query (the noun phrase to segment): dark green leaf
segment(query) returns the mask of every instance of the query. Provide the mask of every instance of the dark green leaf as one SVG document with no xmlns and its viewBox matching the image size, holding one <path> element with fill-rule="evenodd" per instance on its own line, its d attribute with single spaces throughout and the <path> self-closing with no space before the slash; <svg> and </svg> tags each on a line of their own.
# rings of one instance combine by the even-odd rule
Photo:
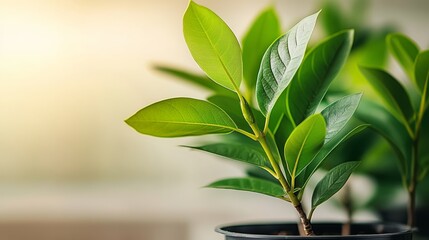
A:
<svg viewBox="0 0 429 240">
<path fill-rule="evenodd" d="M 281 187 L 281 185 L 278 180 L 271 175 L 271 174 L 264 170 L 258 167 L 251 167 L 247 169 L 246 170 L 246 174 L 248 177 L 261 179 L 269 181 Z"/>
<path fill-rule="evenodd" d="M 161 65 L 156 65 L 155 64 L 154 69 L 161 72 L 175 77 L 179 79 L 192 84 L 213 92 L 229 95 L 236 94 L 231 91 L 211 81 L 211 79 L 204 75 L 201 75 L 184 70 L 172 67 Z"/>
<path fill-rule="evenodd" d="M 314 113 L 316 109 L 326 93 L 330 84 L 335 78 L 345 63 L 351 48 L 353 40 L 353 31 L 349 30 L 337 33 L 312 49 L 305 58 L 300 69 L 291 83 L 287 91 L 287 107 L 290 118 L 297 125 L 307 117 Z"/>
<path fill-rule="evenodd" d="M 226 189 L 246 191 L 264 194 L 270 196 L 279 198 L 285 195 L 283 188 L 277 184 L 273 183 L 269 181 L 256 178 L 233 178 L 229 179 L 226 179 L 215 182 L 206 187 L 213 188 Z"/>
<path fill-rule="evenodd" d="M 398 62 L 399 62 L 403 69 L 408 75 L 410 79 L 414 80 L 414 63 L 417 56 L 419 52 L 419 48 L 416 43 L 406 36 L 399 33 L 395 33 L 388 35 L 387 40 L 388 47 L 391 52 Z"/>
<path fill-rule="evenodd" d="M 190 1 L 189 5 L 185 13 L 183 20 L 183 30 L 185 39 L 189 49 L 193 57 L 198 64 L 212 80 L 229 89 L 236 91 L 240 85 L 242 77 L 242 62 L 241 49 L 237 39 L 232 31 L 222 19 L 209 9 Z"/>
<path fill-rule="evenodd" d="M 262 58 L 266 50 L 271 44 L 274 40 L 278 38 L 281 34 L 280 22 L 274 8 L 270 7 L 263 11 L 255 20 L 246 34 L 243 39 L 243 69 L 244 81 L 248 89 L 249 89 L 253 92 L 256 86 L 256 82 L 259 68 Z"/>
<path fill-rule="evenodd" d="M 294 178 L 300 174 L 301 172 L 311 161 L 323 145 L 325 139 L 326 133 L 326 126 L 324 118 L 321 114 L 316 114 L 308 118 L 295 128 L 286 142 L 284 151 L 288 170 L 291 175 L 292 182 Z"/>
<path fill-rule="evenodd" d="M 372 86 L 378 92 L 385 102 L 391 109 L 396 117 L 400 120 L 404 120 L 406 125 L 413 118 L 414 112 L 412 104 L 410 99 L 406 91 L 402 85 L 393 77 L 388 73 L 382 70 L 374 68 L 364 67 L 360 67 L 361 71 Z"/>
<path fill-rule="evenodd" d="M 326 125 L 326 131 L 327 131 L 325 139 L 325 143 L 330 141 L 347 123 L 351 118 L 356 110 L 359 104 L 362 94 L 353 94 L 355 95 L 350 95 L 338 100 L 330 105 L 324 109 L 321 113 L 325 119 Z"/>
<path fill-rule="evenodd" d="M 312 209 L 314 209 L 321 204 L 330 198 L 342 188 L 352 173 L 354 169 L 356 169 L 360 162 L 346 162 L 335 167 L 328 172 L 316 186 L 312 198 Z"/>
<path fill-rule="evenodd" d="M 429 50 L 428 50 L 421 52 L 416 58 L 416 60 L 414 68 L 414 72 L 416 83 L 420 91 L 426 95 L 425 97 L 426 97 L 425 101 L 429 100 Z"/>
<path fill-rule="evenodd" d="M 273 43 L 264 54 L 259 71 L 256 88 L 256 95 L 258 103 L 262 113 L 265 115 L 269 114 L 274 106 L 277 100 L 289 84 L 295 74 L 301 63 L 305 53 L 306 47 L 310 38 L 317 19 L 318 13 L 317 13 L 303 19 L 288 32 Z"/>
<path fill-rule="evenodd" d="M 211 153 L 228 158 L 253 165 L 264 168 L 270 168 L 269 162 L 262 148 L 261 147 L 257 148 L 253 146 L 240 143 L 218 143 L 212 144 L 202 146 L 194 147 L 190 147 L 190 148 L 208 152 Z"/>
<path fill-rule="evenodd" d="M 188 98 L 175 98 L 158 102 L 148 106 L 139 111 L 133 116 L 126 120 L 126 123 L 132 127 L 140 133 L 160 137 L 172 137 L 193 136 L 216 133 L 229 133 L 237 129 L 236 125 L 226 113 L 218 107 L 208 102 L 200 100 Z"/>
</svg>

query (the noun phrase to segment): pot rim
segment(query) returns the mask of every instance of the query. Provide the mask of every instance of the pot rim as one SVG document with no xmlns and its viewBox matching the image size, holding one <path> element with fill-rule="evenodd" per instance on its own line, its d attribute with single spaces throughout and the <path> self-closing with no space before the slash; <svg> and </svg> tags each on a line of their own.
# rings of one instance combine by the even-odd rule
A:
<svg viewBox="0 0 429 240">
<path fill-rule="evenodd" d="M 352 226 L 370 226 L 374 225 L 379 228 L 388 226 L 396 228 L 398 230 L 396 232 L 386 233 L 345 235 L 325 235 L 307 236 L 291 235 L 287 236 L 279 235 L 254 234 L 250 233 L 242 233 L 225 230 L 225 228 L 237 227 L 254 226 L 284 225 L 298 225 L 294 222 L 286 222 L 276 221 L 274 222 L 258 222 L 242 223 L 226 224 L 220 225 L 215 228 L 215 231 L 219 233 L 227 236 L 260 239 L 260 238 L 279 239 L 285 239 L 285 237 L 289 237 L 298 238 L 302 237 L 311 238 L 315 237 L 323 239 L 323 238 L 330 239 L 334 238 L 343 239 L 352 238 L 352 239 L 357 237 L 365 239 L 371 239 L 375 236 L 384 237 L 391 237 L 400 235 L 405 234 L 412 234 L 413 230 L 409 227 L 403 224 L 398 223 L 384 222 L 362 222 L 352 223 Z M 342 225 L 345 223 L 337 222 L 316 222 L 312 225 Z"/>
</svg>

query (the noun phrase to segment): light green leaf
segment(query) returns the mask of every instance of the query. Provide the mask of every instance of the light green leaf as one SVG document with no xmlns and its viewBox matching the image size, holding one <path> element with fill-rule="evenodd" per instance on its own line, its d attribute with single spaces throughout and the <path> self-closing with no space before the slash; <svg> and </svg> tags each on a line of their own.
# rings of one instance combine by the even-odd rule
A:
<svg viewBox="0 0 429 240">
<path fill-rule="evenodd" d="M 193 136 L 217 133 L 229 133 L 237 129 L 235 124 L 227 114 L 217 106 L 205 101 L 189 98 L 174 98 L 155 103 L 144 108 L 139 111 L 133 116 L 126 120 L 126 123 L 142 134 L 150 135 L 160 137 L 172 137 Z"/>
<path fill-rule="evenodd" d="M 215 144 L 211 144 L 202 146 L 194 147 L 188 147 L 190 148 L 199 150 L 211 153 L 228 158 L 242 162 L 250 164 L 263 168 L 270 168 L 269 162 L 262 148 L 261 147 L 257 148 L 255 146 L 238 143 L 217 143 Z"/>
<path fill-rule="evenodd" d="M 321 114 L 315 114 L 308 118 L 295 128 L 286 142 L 284 151 L 288 170 L 291 175 L 292 182 L 294 178 L 300 174 L 301 172 L 311 161 L 323 145 L 326 134 L 326 126 L 324 118 Z"/>
<path fill-rule="evenodd" d="M 336 134 L 332 140 L 325 144 L 317 154 L 313 160 L 304 170 L 302 174 L 298 176 L 297 181 L 297 186 L 305 189 L 306 186 L 311 177 L 332 152 L 339 146 L 350 138 L 360 133 L 369 127 L 368 123 L 352 128 L 351 130 L 347 129 L 343 129 L 340 133 Z"/>
<path fill-rule="evenodd" d="M 240 46 L 234 34 L 224 21 L 209 9 L 191 1 L 185 13 L 183 20 L 183 29 L 185 40 L 192 55 L 197 63 L 206 73 L 212 80 L 225 87 L 234 91 L 237 91 L 240 85 L 242 77 L 242 59 Z"/>
<path fill-rule="evenodd" d="M 324 109 L 321 113 L 325 119 L 327 133 L 325 139 L 325 143 L 330 141 L 338 132 L 340 132 L 347 123 L 351 118 L 356 110 L 359 104 L 362 94 L 353 94 L 355 95 L 350 95 L 342 98 L 333 103 Z"/>
<path fill-rule="evenodd" d="M 416 58 L 416 60 L 414 68 L 414 72 L 416 83 L 420 91 L 426 95 L 426 100 L 428 100 L 429 94 L 429 49 L 418 54 Z"/>
<path fill-rule="evenodd" d="M 349 54 L 353 41 L 353 30 L 346 30 L 338 33 L 330 37 L 312 49 L 305 58 L 293 81 L 291 83 L 287 91 L 287 99 L 286 104 L 290 117 L 297 126 L 308 116 L 314 113 L 327 91 L 330 84 L 338 74 L 344 65 Z"/>
<path fill-rule="evenodd" d="M 270 113 L 277 100 L 289 84 L 300 65 L 304 56 L 306 48 L 316 22 L 319 12 L 303 19 L 288 32 L 273 43 L 264 54 L 259 71 L 256 86 L 256 95 L 259 107 L 265 116 Z"/>
<path fill-rule="evenodd" d="M 402 34 L 398 33 L 388 34 L 387 41 L 388 47 L 390 51 L 402 67 L 403 69 L 408 75 L 410 79 L 414 80 L 414 63 L 417 56 L 419 52 L 419 48 L 415 42 L 406 36 Z"/>
<path fill-rule="evenodd" d="M 245 191 L 259 193 L 270 196 L 274 197 L 281 198 L 285 193 L 282 187 L 270 181 L 260 179 L 256 178 L 233 178 L 229 179 L 226 179 L 215 182 L 206 187 L 212 188 L 227 189 Z"/>
<path fill-rule="evenodd" d="M 266 50 L 271 44 L 275 40 L 281 35 L 281 31 L 280 24 L 279 20 L 274 8 L 271 7 L 264 10 L 255 20 L 246 34 L 243 39 L 243 68 L 244 80 L 247 87 L 249 89 L 253 92 L 256 86 L 256 82 L 259 68 L 262 58 Z"/>
<path fill-rule="evenodd" d="M 373 87 L 380 95 L 388 106 L 390 107 L 396 117 L 401 120 L 404 120 L 406 124 L 413 118 L 414 112 L 412 104 L 410 99 L 406 91 L 402 85 L 392 76 L 388 73 L 380 69 L 365 67 L 360 67 L 361 72 L 362 72 L 368 81 Z"/>
<path fill-rule="evenodd" d="M 200 87 L 213 92 L 222 94 L 227 95 L 233 95 L 235 96 L 236 94 L 229 90 L 215 83 L 209 78 L 207 76 L 194 73 L 184 70 L 172 67 L 161 65 L 156 65 L 155 64 L 154 69 L 160 72 L 176 77 L 176 78 Z"/>
<path fill-rule="evenodd" d="M 342 188 L 345 184 L 352 173 L 354 169 L 356 169 L 360 162 L 346 162 L 335 167 L 328 172 L 316 186 L 312 196 L 312 209 L 314 209 L 321 204 L 330 198 Z"/>
</svg>

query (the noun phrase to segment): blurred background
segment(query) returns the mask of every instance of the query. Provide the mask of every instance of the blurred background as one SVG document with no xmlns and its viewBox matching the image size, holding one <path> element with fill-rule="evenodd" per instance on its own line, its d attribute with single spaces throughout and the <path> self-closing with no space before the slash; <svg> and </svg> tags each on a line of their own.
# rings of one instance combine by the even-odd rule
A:
<svg viewBox="0 0 429 240">
<path fill-rule="evenodd" d="M 166 239 L 222 239 L 212 230 L 216 225 L 239 221 L 276 220 L 296 220 L 295 214 L 289 206 L 280 201 L 248 193 L 218 191 L 200 188 L 218 178 L 241 175 L 241 168 L 216 157 L 182 148 L 177 145 L 195 142 L 195 139 L 160 139 L 139 135 L 122 121 L 144 106 L 162 99 L 180 96 L 206 98 L 208 93 L 191 87 L 153 70 L 152 65 L 162 63 L 199 72 L 185 45 L 181 29 L 182 16 L 188 4 L 188 0 L 121 0 L 9 0 L 0 0 L 0 239 Z M 207 6 L 223 18 L 240 39 L 256 15 L 271 2 L 275 4 L 285 30 L 302 18 L 323 7 L 322 1 L 198 0 L 200 4 Z M 429 47 L 429 37 L 427 30 L 429 0 L 378 0 L 370 2 L 364 17 L 366 25 L 377 26 L 389 25 L 409 35 L 423 48 Z M 340 211 L 333 216 L 334 205 L 327 204 L 316 213 L 315 220 L 343 220 L 346 216 Z M 375 220 L 376 216 L 363 210 L 356 215 L 357 220 Z M 357 181 L 360 187 L 372 191 L 371 181 L 364 178 Z M 324 35 L 319 26 L 313 38 L 318 39 Z M 341 6 L 351 12 L 349 1 L 341 1 Z"/>
</svg>

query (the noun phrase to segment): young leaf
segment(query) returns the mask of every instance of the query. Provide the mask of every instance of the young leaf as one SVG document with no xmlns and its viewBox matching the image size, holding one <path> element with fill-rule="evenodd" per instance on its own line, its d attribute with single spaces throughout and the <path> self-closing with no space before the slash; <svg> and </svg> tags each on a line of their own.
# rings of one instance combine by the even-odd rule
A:
<svg viewBox="0 0 429 240">
<path fill-rule="evenodd" d="M 422 93 L 426 92 L 426 100 L 428 99 L 429 95 L 429 50 L 428 50 L 421 52 L 416 58 L 416 60 L 414 68 L 414 72 L 416 83 L 419 89 Z"/>
<path fill-rule="evenodd" d="M 259 71 L 256 86 L 256 95 L 258 103 L 262 113 L 265 115 L 269 114 L 274 106 L 277 100 L 289 84 L 295 74 L 301 63 L 305 53 L 306 47 L 311 36 L 319 12 L 303 19 L 288 32 L 277 40 L 268 48 L 263 57 Z"/>
<path fill-rule="evenodd" d="M 414 75 L 413 68 L 415 60 L 419 52 L 419 48 L 416 43 L 406 36 L 399 33 L 396 33 L 388 35 L 387 40 L 388 47 L 391 52 L 397 61 L 399 62 L 403 69 L 408 75 L 410 79 L 414 80 Z"/>
<path fill-rule="evenodd" d="M 346 30 L 338 33 L 327 39 L 312 49 L 305 58 L 293 81 L 291 83 L 287 91 L 287 108 L 291 118 L 297 126 L 308 116 L 314 113 L 316 109 L 326 93 L 330 84 L 338 74 L 346 61 L 350 51 L 353 41 L 353 30 Z"/>
<path fill-rule="evenodd" d="M 189 5 L 185 13 L 183 20 L 183 29 L 185 40 L 193 57 L 198 64 L 212 80 L 225 87 L 234 91 L 238 90 L 242 77 L 242 63 L 241 50 L 237 39 L 231 30 L 224 21 L 213 12 L 207 8 L 190 1 Z"/>
<path fill-rule="evenodd" d="M 217 84 L 210 80 L 211 79 L 204 75 L 201 75 L 184 70 L 172 67 L 161 65 L 156 65 L 155 64 L 154 69 L 158 71 L 175 77 L 179 79 L 190 83 L 200 87 L 216 93 L 220 93 L 226 95 L 231 95 L 235 96 L 236 94 L 225 88 Z"/>
<path fill-rule="evenodd" d="M 256 81 L 260 64 L 265 51 L 269 47 L 273 41 L 279 37 L 281 33 L 280 24 L 279 20 L 274 8 L 270 7 L 263 11 L 256 19 L 253 23 L 243 39 L 243 70 L 244 80 L 247 88 L 253 91 L 256 86 Z"/>
<path fill-rule="evenodd" d="M 231 179 L 226 179 L 215 182 L 208 185 L 207 187 L 212 188 L 227 189 L 236 190 L 247 191 L 264 194 L 270 196 L 279 198 L 286 194 L 285 193 L 282 187 L 270 181 L 260 179 L 256 178 L 229 178 Z"/>
<path fill-rule="evenodd" d="M 356 169 L 360 162 L 346 162 L 335 167 L 328 172 L 316 186 L 312 196 L 312 209 L 314 209 L 321 204 L 330 198 L 342 188 L 352 173 L 354 169 Z"/>
<path fill-rule="evenodd" d="M 325 139 L 325 143 L 330 141 L 347 123 L 351 118 L 356 110 L 359 104 L 362 94 L 355 94 L 351 95 L 341 98 L 343 99 L 338 100 L 330 105 L 324 109 L 321 113 L 325 119 L 327 133 Z"/>
<path fill-rule="evenodd" d="M 286 142 L 284 151 L 288 170 L 291 175 L 292 182 L 294 178 L 299 175 L 304 168 L 308 165 L 323 145 L 326 133 L 326 126 L 324 118 L 321 114 L 316 114 L 308 118 L 295 128 Z"/>
<path fill-rule="evenodd" d="M 242 112 L 240 105 L 240 102 L 237 96 L 232 96 L 215 95 L 206 99 L 210 102 L 213 103 L 225 111 L 237 125 L 241 129 L 243 129 L 247 131 L 252 132 L 252 131 L 247 122 L 244 118 Z M 251 108 L 252 112 L 259 127 L 262 128 L 265 120 L 264 116 L 256 109 Z"/>
<path fill-rule="evenodd" d="M 196 147 L 190 147 L 190 148 L 208 152 L 211 153 L 228 158 L 253 165 L 264 168 L 270 168 L 269 162 L 262 148 L 256 148 L 253 146 L 240 143 L 215 143 L 217 144 L 212 144 Z"/>
<path fill-rule="evenodd" d="M 298 187 L 304 189 L 308 182 L 311 177 L 315 172 L 333 151 L 339 146 L 350 138 L 363 131 L 368 128 L 369 124 L 365 124 L 355 127 L 351 130 L 343 129 L 339 134 L 335 135 L 333 139 L 325 144 L 317 154 L 308 166 L 304 169 L 302 174 L 298 176 L 296 181 Z"/>
<path fill-rule="evenodd" d="M 150 135 L 160 137 L 172 137 L 193 136 L 217 133 L 229 133 L 237 129 L 236 125 L 224 111 L 211 103 L 200 100 L 189 98 L 174 98 L 155 103 L 144 108 L 139 111 L 133 116 L 126 120 L 126 123 L 142 134 Z"/>
<path fill-rule="evenodd" d="M 392 76 L 388 73 L 382 70 L 374 68 L 364 67 L 360 67 L 361 71 L 369 82 L 375 89 L 380 95 L 399 119 L 404 120 L 406 125 L 413 117 L 414 111 L 412 106 L 411 101 L 406 91 L 402 85 Z"/>
</svg>

